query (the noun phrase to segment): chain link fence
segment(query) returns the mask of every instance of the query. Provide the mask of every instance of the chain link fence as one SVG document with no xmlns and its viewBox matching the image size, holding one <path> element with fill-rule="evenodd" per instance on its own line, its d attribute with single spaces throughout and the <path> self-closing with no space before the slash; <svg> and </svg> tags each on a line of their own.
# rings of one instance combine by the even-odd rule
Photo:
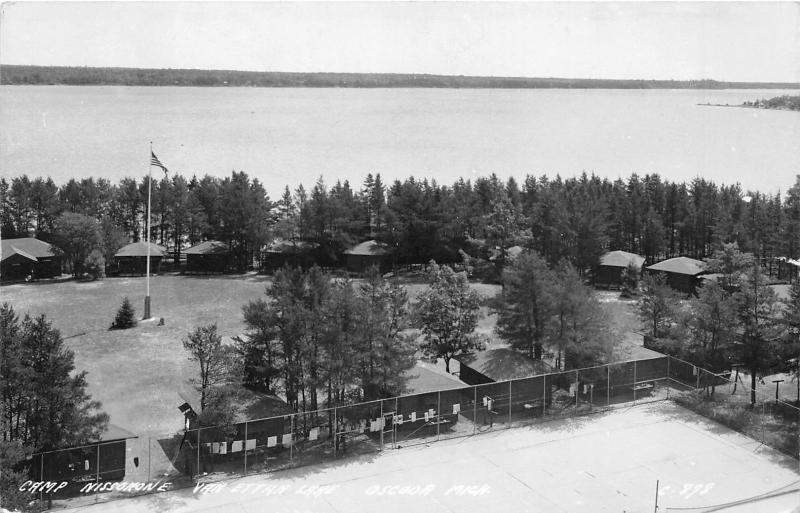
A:
<svg viewBox="0 0 800 513">
<path fill-rule="evenodd" d="M 742 369 L 732 372 L 714 373 L 671 357 L 670 362 L 671 369 L 675 369 L 675 381 L 682 386 L 673 395 L 675 402 L 701 415 L 747 435 L 758 442 L 795 458 L 800 454 L 800 408 L 780 399 L 780 386 L 796 386 L 791 380 L 766 381 L 756 376 L 755 380 Z"/>
<path fill-rule="evenodd" d="M 32 459 L 31 480 L 67 484 L 54 493 L 39 491 L 46 504 L 77 505 L 178 488 L 207 486 L 228 478 L 305 466 L 331 464 L 349 457 L 372 457 L 384 450 L 401 448 L 560 419 L 583 416 L 616 408 L 670 399 L 704 416 L 722 423 L 797 458 L 800 409 L 757 392 L 755 405 L 751 404 L 749 386 L 728 376 L 712 374 L 687 362 L 666 356 L 546 374 L 520 379 L 455 388 L 248 421 L 230 426 L 205 427 L 160 437 L 147 436 L 38 454 Z"/>
</svg>

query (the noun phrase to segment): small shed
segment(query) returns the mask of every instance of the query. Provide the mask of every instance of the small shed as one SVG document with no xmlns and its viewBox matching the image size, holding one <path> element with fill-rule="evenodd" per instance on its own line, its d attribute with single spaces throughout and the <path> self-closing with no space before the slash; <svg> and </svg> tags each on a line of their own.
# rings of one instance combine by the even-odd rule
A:
<svg viewBox="0 0 800 513">
<path fill-rule="evenodd" d="M 377 266 L 382 273 L 387 272 L 391 270 L 391 258 L 392 250 L 389 245 L 372 240 L 361 243 L 345 251 L 347 270 L 354 273 L 362 273 L 371 267 Z"/>
<path fill-rule="evenodd" d="M 140 241 L 125 246 L 118 251 L 114 256 L 117 269 L 120 274 L 145 274 L 146 270 L 148 249 L 148 243 Z M 160 269 L 161 263 L 167 251 L 164 247 L 149 242 L 150 248 L 150 273 L 159 273 Z"/>
<path fill-rule="evenodd" d="M 219 241 L 211 240 L 200 243 L 189 248 L 184 251 L 187 259 L 186 271 L 190 273 L 222 273 L 227 271 L 231 265 L 231 252 L 229 246 L 225 243 Z"/>
<path fill-rule="evenodd" d="M 474 385 L 524 378 L 545 374 L 553 372 L 553 368 L 544 361 L 531 359 L 517 351 L 506 348 L 497 348 L 455 358 L 460 362 L 460 379 L 467 384 Z"/>
<path fill-rule="evenodd" d="M 61 250 L 50 244 L 32 237 L 26 238 L 3 239 L 0 250 L 0 277 L 4 280 L 50 278 L 61 275 Z"/>
<path fill-rule="evenodd" d="M 549 375 L 554 372 L 553 367 L 541 360 L 534 360 L 510 348 L 497 348 L 470 355 L 456 357 L 460 364 L 459 378 L 466 383 L 476 386 L 476 393 L 479 401 L 476 406 L 483 411 L 483 422 L 491 424 L 493 414 L 506 411 L 519 413 L 531 411 L 551 402 L 553 385 L 557 387 L 558 383 Z"/>
<path fill-rule="evenodd" d="M 318 243 L 299 240 L 288 240 L 279 238 L 274 240 L 264 251 L 262 255 L 262 268 L 269 270 L 278 269 L 284 266 L 307 268 L 312 266 L 316 263 L 315 254 L 319 247 Z"/>
<path fill-rule="evenodd" d="M 30 470 L 31 479 L 39 481 L 66 482 L 68 485 L 55 494 L 53 498 L 62 498 L 76 495 L 88 483 L 108 481 L 122 481 L 125 477 L 127 464 L 137 465 L 137 460 L 127 461 L 127 439 L 139 438 L 134 434 L 114 424 L 109 424 L 97 439 L 85 445 L 34 455 Z"/>
<path fill-rule="evenodd" d="M 630 266 L 635 266 L 640 272 L 646 258 L 636 254 L 618 250 L 609 252 L 600 257 L 600 261 L 595 278 L 595 284 L 599 286 L 610 287 L 620 287 L 622 283 L 622 272 Z"/>
<path fill-rule="evenodd" d="M 675 257 L 647 267 L 647 270 L 652 273 L 665 273 L 667 284 L 675 290 L 689 294 L 694 294 L 700 281 L 700 275 L 705 272 L 705 263 L 701 261 L 686 257 Z"/>
<path fill-rule="evenodd" d="M 397 442 L 410 443 L 409 438 L 430 436 L 442 431 L 453 429 L 459 421 L 459 413 L 461 405 L 466 409 L 468 401 L 472 399 L 474 394 L 471 388 L 456 377 L 432 363 L 417 361 L 415 366 L 403 373 L 406 378 L 406 393 L 400 396 L 394 401 L 385 402 L 384 414 L 388 416 L 387 425 L 395 434 Z M 387 414 L 386 406 L 393 410 Z"/>
</svg>

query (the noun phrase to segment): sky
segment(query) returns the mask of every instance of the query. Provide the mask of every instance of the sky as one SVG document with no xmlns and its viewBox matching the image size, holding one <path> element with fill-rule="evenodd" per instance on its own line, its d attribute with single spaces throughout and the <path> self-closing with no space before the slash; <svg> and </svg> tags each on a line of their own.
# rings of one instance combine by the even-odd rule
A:
<svg viewBox="0 0 800 513">
<path fill-rule="evenodd" d="M 0 64 L 256 70 L 260 71 L 421 73 L 456 75 L 685 80 L 707 78 L 729 81 L 800 81 L 800 3 L 780 2 L 508 2 L 381 2 L 29 2 L 3 3 L 0 21 Z"/>
</svg>

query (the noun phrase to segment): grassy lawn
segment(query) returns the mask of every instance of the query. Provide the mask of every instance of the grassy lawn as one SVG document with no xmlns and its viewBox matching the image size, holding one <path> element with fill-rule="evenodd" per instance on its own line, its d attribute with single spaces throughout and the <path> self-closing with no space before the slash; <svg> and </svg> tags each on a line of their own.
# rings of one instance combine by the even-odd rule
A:
<svg viewBox="0 0 800 513">
<path fill-rule="evenodd" d="M 139 434 L 166 435 L 182 428 L 183 420 L 176 407 L 184 401 L 180 396 L 192 397 L 196 395 L 188 380 L 197 374 L 196 364 L 189 361 L 180 341 L 196 326 L 216 323 L 222 337 L 237 336 L 245 331 L 241 308 L 246 302 L 262 297 L 270 278 L 259 275 L 199 277 L 165 275 L 151 278 L 152 315 L 165 319 L 165 326 L 150 321 L 128 330 L 108 331 L 123 297 L 127 295 L 141 318 L 145 291 L 145 278 L 108 278 L 102 281 L 85 283 L 72 281 L 9 285 L 1 288 L 2 301 L 10 302 L 19 316 L 45 314 L 61 332 L 68 345 L 75 353 L 76 370 L 88 370 L 89 393 L 102 403 L 112 422 Z M 636 344 L 638 324 L 629 301 L 620 301 L 616 293 L 598 292 L 612 322 L 626 344 Z M 486 306 L 482 306 L 477 331 L 486 337 L 488 349 L 506 345 L 494 333 L 496 318 Z M 484 300 L 495 295 L 501 290 L 498 285 L 472 284 Z M 412 303 L 426 287 L 423 283 L 404 283 Z"/>
<path fill-rule="evenodd" d="M 84 283 L 72 281 L 3 286 L 0 290 L 3 302 L 10 302 L 19 316 L 45 314 L 61 332 L 68 345 L 75 353 L 76 370 L 88 370 L 89 391 L 93 398 L 101 401 L 112 422 L 136 433 L 167 434 L 183 427 L 183 419 L 176 406 L 182 403 L 179 394 L 195 395 L 187 380 L 197 374 L 195 364 L 189 361 L 180 341 L 195 326 L 216 322 L 222 336 L 236 336 L 245 330 L 241 308 L 247 302 L 262 296 L 269 279 L 259 276 L 225 277 L 187 277 L 166 275 L 151 278 L 152 315 L 165 318 L 165 326 L 159 326 L 155 323 L 143 323 L 130 330 L 108 331 L 123 297 L 128 296 L 141 318 L 145 291 L 145 278 L 109 278 L 103 281 Z"/>
<path fill-rule="evenodd" d="M 145 278 L 110 278 L 95 282 L 43 282 L 3 286 L 0 292 L 3 302 L 10 302 L 19 316 L 45 314 L 62 335 L 75 354 L 76 370 L 88 370 L 89 391 L 93 398 L 101 401 L 112 422 L 136 433 L 158 435 L 169 434 L 183 427 L 183 419 L 176 407 L 183 402 L 180 395 L 191 397 L 196 395 L 188 380 L 197 374 L 196 365 L 189 360 L 180 340 L 194 327 L 215 322 L 223 337 L 237 336 L 245 331 L 241 308 L 246 302 L 262 297 L 270 278 L 259 275 L 199 277 L 165 275 L 151 278 L 152 315 L 166 320 L 163 327 L 154 322 L 142 323 L 134 329 L 108 331 L 123 297 L 127 295 L 136 309 L 137 317 L 142 316 L 145 291 Z M 495 320 L 484 306 L 478 330 L 491 337 Z M 485 297 L 494 294 L 500 287 L 476 284 L 475 288 Z M 421 284 L 408 284 L 409 296 L 413 301 L 426 286 Z"/>
</svg>

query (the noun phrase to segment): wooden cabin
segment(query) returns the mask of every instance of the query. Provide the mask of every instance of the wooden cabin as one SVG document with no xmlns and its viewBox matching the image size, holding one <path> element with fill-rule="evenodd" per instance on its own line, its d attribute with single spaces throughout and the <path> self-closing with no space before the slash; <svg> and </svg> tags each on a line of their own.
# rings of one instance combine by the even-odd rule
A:
<svg viewBox="0 0 800 513">
<path fill-rule="evenodd" d="M 140 241 L 126 245 L 117 252 L 114 257 L 116 267 L 119 274 L 143 275 L 147 273 L 146 269 L 148 250 L 148 243 Z M 150 243 L 150 270 L 151 274 L 159 274 L 162 261 L 167 252 L 166 248 L 152 243 Z"/>
<path fill-rule="evenodd" d="M 186 259 L 186 272 L 200 274 L 219 273 L 223 273 L 229 270 L 233 265 L 231 252 L 228 245 L 219 241 L 210 240 L 199 243 L 185 250 Z"/>
<path fill-rule="evenodd" d="M 652 273 L 663 273 L 666 277 L 666 283 L 675 290 L 688 294 L 694 294 L 701 281 L 700 277 L 705 271 L 706 266 L 704 262 L 686 257 L 675 257 L 647 267 L 647 270 Z"/>
<path fill-rule="evenodd" d="M 12 280 L 33 280 L 41 278 L 50 278 L 61 275 L 62 267 L 61 250 L 50 244 L 32 237 L 26 238 L 3 239 L 0 251 L 0 277 L 3 281 Z"/>
<path fill-rule="evenodd" d="M 361 243 L 345 251 L 347 271 L 354 273 L 362 273 L 371 267 L 378 267 L 382 273 L 390 271 L 392 267 L 391 257 L 392 251 L 389 245 L 372 240 Z"/>
<path fill-rule="evenodd" d="M 599 265 L 595 274 L 595 285 L 608 288 L 614 287 L 619 288 L 622 286 L 622 280 L 623 272 L 631 266 L 635 267 L 640 272 L 646 258 L 639 255 L 623 251 L 612 251 L 601 256 Z"/>
</svg>

